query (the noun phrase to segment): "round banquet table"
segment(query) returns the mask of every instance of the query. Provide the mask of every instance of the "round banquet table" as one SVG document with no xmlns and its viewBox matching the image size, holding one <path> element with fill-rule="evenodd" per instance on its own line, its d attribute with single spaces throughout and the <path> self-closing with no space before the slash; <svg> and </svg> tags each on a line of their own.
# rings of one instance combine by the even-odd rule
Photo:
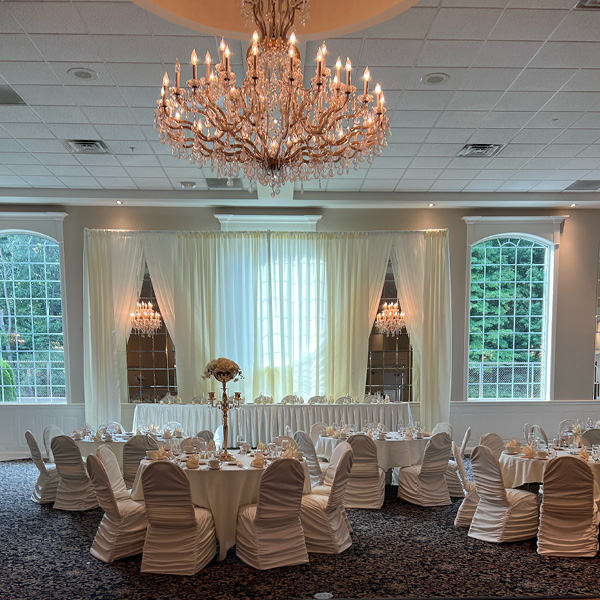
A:
<svg viewBox="0 0 600 600">
<path fill-rule="evenodd" d="M 544 471 L 550 459 L 526 458 L 520 455 L 509 455 L 503 452 L 499 459 L 501 467 L 504 484 L 506 488 L 515 488 L 525 484 L 534 483 L 542 483 Z M 592 460 L 587 460 L 588 464 L 591 468 L 594 475 L 594 498 L 597 503 L 600 502 L 600 463 L 596 463 Z M 557 451 L 557 457 L 568 455 L 567 451 Z"/>
<path fill-rule="evenodd" d="M 195 505 L 209 509 L 213 515 L 217 540 L 219 541 L 219 553 L 218 560 L 223 560 L 226 556 L 228 549 L 235 545 L 236 541 L 237 518 L 239 507 L 257 502 L 261 477 L 264 470 L 251 467 L 252 456 L 240 455 L 234 452 L 234 456 L 245 468 L 223 464 L 219 470 L 211 470 L 205 465 L 200 465 L 198 469 L 189 469 L 182 467 L 189 480 L 192 500 Z M 140 502 L 144 499 L 141 481 L 141 475 L 150 462 L 144 459 L 140 464 L 131 492 L 131 498 Z M 305 480 L 303 493 L 308 494 L 311 490 L 310 478 L 306 461 L 302 461 L 305 474 Z"/>
<path fill-rule="evenodd" d="M 383 423 L 388 430 L 396 430 L 400 424 L 407 425 L 413 421 L 409 403 L 386 403 L 384 404 L 303 404 L 289 405 L 279 404 L 263 405 L 245 404 L 234 410 L 229 411 L 229 440 L 230 444 L 241 434 L 253 447 L 257 447 L 259 441 L 267 442 L 284 433 L 286 425 L 291 427 L 292 431 L 310 432 L 310 427 L 316 423 L 353 423 L 359 431 L 368 423 Z M 220 410 L 206 405 L 182 404 L 137 404 L 135 409 L 133 429 L 154 424 L 160 426 L 165 423 L 174 421 L 181 423 L 187 435 L 192 436 L 204 429 L 215 431 L 218 426 L 222 424 L 222 414 Z"/>
<path fill-rule="evenodd" d="M 390 432 L 384 440 L 374 439 L 377 448 L 378 464 L 384 471 L 396 467 L 405 467 L 421 463 L 426 445 L 430 438 L 414 439 L 408 439 L 402 438 L 395 432 Z M 320 436 L 315 447 L 318 455 L 323 456 L 330 459 L 334 449 L 340 439 L 329 436 Z"/>
</svg>

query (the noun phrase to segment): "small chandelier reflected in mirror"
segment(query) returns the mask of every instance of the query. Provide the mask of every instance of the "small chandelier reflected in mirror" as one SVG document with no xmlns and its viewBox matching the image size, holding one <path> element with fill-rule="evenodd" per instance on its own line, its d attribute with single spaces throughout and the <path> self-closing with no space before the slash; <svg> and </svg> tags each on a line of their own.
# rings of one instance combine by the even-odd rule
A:
<svg viewBox="0 0 600 600">
<path fill-rule="evenodd" d="M 405 321 L 405 313 L 399 310 L 398 303 L 384 303 L 382 310 L 377 314 L 376 318 L 375 327 L 381 334 L 385 334 L 387 336 L 398 336 L 406 328 Z"/>
<path fill-rule="evenodd" d="M 153 310 L 152 302 L 138 302 L 136 312 L 130 314 L 131 322 L 131 326 L 134 333 L 143 337 L 150 337 L 154 336 L 162 324 L 161 317 L 159 313 Z"/>
</svg>

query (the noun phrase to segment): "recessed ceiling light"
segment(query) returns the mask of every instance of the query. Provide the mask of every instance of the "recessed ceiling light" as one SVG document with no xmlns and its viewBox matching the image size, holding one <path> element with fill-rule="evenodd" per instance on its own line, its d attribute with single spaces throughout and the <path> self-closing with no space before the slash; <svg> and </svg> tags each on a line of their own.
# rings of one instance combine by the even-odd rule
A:
<svg viewBox="0 0 600 600">
<path fill-rule="evenodd" d="M 434 203 L 430 203 L 429 202 L 428 207 L 434 207 L 435 205 Z"/>
<path fill-rule="evenodd" d="M 92 81 L 98 79 L 98 74 L 94 71 L 90 69 L 83 67 L 74 67 L 67 71 L 68 76 L 72 79 L 76 79 L 82 81 Z"/>
<path fill-rule="evenodd" d="M 196 188 L 196 182 L 194 181 L 182 181 L 181 183 L 180 181 L 181 188 L 185 190 L 192 190 Z"/>
<path fill-rule="evenodd" d="M 578 205 L 576 203 L 572 203 L 571 202 L 570 207 L 574 207 Z"/>
<path fill-rule="evenodd" d="M 116 203 L 117 205 L 121 205 L 124 203 L 120 200 L 117 200 Z"/>
<path fill-rule="evenodd" d="M 450 75 L 443 73 L 430 73 L 421 77 L 421 82 L 426 85 L 440 85 L 450 80 Z"/>
</svg>

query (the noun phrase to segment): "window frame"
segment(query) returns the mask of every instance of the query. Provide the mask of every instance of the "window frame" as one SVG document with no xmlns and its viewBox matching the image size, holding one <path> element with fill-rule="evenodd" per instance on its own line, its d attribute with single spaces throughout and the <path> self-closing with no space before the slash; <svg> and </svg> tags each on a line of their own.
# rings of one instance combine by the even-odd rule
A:
<svg viewBox="0 0 600 600">
<path fill-rule="evenodd" d="M 53 402 L 0 402 L 0 406 L 8 405 L 13 406 L 50 405 L 55 406 L 71 404 L 71 390 L 70 363 L 66 282 L 65 256 L 64 249 L 63 222 L 68 213 L 62 212 L 0 212 L 0 235 L 22 234 L 38 236 L 52 241 L 58 244 L 59 253 L 63 338 L 65 377 L 65 403 Z"/>
<path fill-rule="evenodd" d="M 463 401 L 468 402 L 541 402 L 554 400 L 555 345 L 556 333 L 556 319 L 558 264 L 560 236 L 564 222 L 568 215 L 561 216 L 534 216 L 519 217 L 515 216 L 491 217 L 474 216 L 462 217 L 467 225 L 467 245 L 465 291 L 465 326 L 463 374 Z M 543 363 L 542 398 L 538 400 L 525 398 L 473 399 L 468 397 L 469 351 L 471 268 L 472 247 L 480 242 L 505 237 L 517 237 L 540 243 L 548 249 L 548 279 L 545 292 L 546 298 L 545 330 L 546 348 Z"/>
</svg>

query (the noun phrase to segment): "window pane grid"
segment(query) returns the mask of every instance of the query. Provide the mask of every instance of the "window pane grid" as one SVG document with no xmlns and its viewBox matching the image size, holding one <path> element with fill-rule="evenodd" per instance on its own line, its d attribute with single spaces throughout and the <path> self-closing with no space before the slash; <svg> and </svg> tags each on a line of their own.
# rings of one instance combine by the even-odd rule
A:
<svg viewBox="0 0 600 600">
<path fill-rule="evenodd" d="M 547 270 L 547 248 L 540 243 L 517 237 L 504 237 L 485 241 L 472 246 L 472 260 L 470 294 L 469 345 L 468 376 L 467 394 L 469 399 L 541 399 L 544 379 L 545 322 Z"/>
</svg>

